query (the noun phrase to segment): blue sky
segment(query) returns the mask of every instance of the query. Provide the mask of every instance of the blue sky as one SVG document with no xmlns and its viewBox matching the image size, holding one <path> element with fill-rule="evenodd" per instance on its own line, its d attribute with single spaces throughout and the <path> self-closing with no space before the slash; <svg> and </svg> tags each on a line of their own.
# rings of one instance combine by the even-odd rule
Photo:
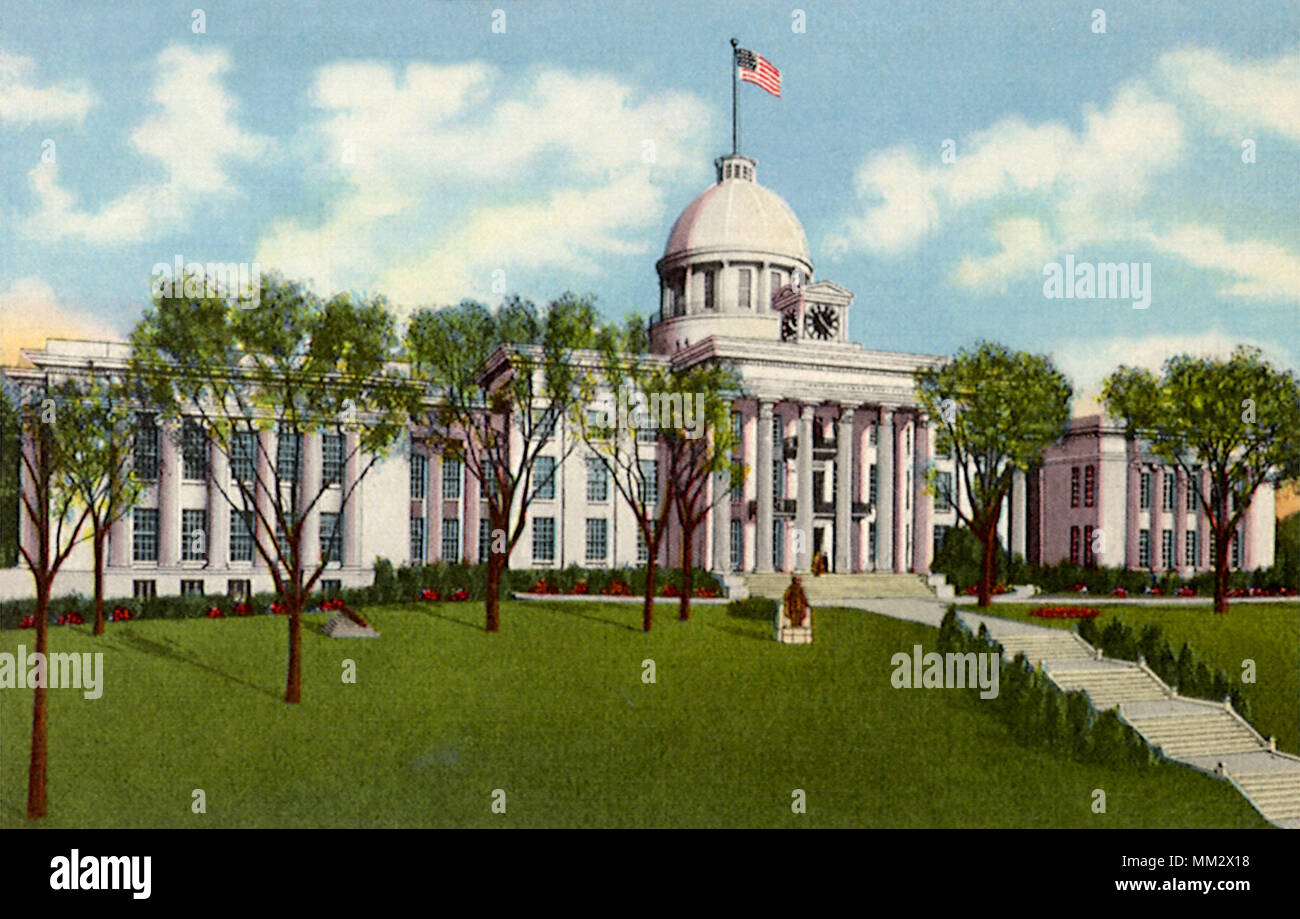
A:
<svg viewBox="0 0 1300 919">
<path fill-rule="evenodd" d="M 4 359 L 47 334 L 125 335 L 146 301 L 151 266 L 175 259 L 257 262 L 332 288 L 387 294 L 401 311 L 471 296 L 494 302 L 493 279 L 541 303 L 566 288 L 594 292 L 607 316 L 650 311 L 657 297 L 653 267 L 675 215 L 712 180 L 711 157 L 730 149 L 730 36 L 782 68 L 783 99 L 741 85 L 742 150 L 759 160 L 759 180 L 786 198 L 805 225 L 818 274 L 857 292 L 849 334 L 865 346 L 945 354 L 982 336 L 1053 354 L 1083 390 L 1117 362 L 1156 364 L 1173 350 L 1219 351 L 1245 341 L 1296 367 L 1300 285 L 1300 6 L 1292 2 L 1106 4 L 1105 34 L 1096 34 L 1091 4 L 1049 2 L 932 4 L 586 3 L 204 3 L 204 33 L 193 32 L 192 5 L 31 3 L 0 18 L 0 313 Z M 1121 300 L 1047 300 L 1042 267 L 1069 254 L 1079 261 L 1152 263 L 1152 306 L 1142 311 Z M 1243 162 L 1243 141 L 1254 142 L 1254 162 Z"/>
</svg>

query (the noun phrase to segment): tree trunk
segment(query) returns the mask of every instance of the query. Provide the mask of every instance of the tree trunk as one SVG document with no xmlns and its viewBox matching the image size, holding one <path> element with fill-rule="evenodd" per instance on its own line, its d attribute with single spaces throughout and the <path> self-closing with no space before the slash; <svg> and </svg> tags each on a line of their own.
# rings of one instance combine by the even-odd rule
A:
<svg viewBox="0 0 1300 919">
<path fill-rule="evenodd" d="M 500 615 L 500 586 L 505 565 L 505 557 L 502 553 L 490 552 L 488 560 L 487 575 L 485 593 L 485 631 L 490 632 L 498 632 Z"/>
<path fill-rule="evenodd" d="M 982 553 L 981 573 L 978 589 L 978 606 L 985 607 L 990 605 L 993 587 L 997 570 L 997 557 L 995 527 L 990 527 L 981 535 Z"/>
<path fill-rule="evenodd" d="M 1220 614 L 1226 614 L 1228 610 L 1227 590 L 1228 586 L 1228 572 L 1227 568 L 1228 550 L 1228 541 L 1221 533 L 1216 535 L 1215 558 L 1214 611 Z"/>
<path fill-rule="evenodd" d="M 97 636 L 103 635 L 105 631 L 105 625 L 103 577 L 104 571 L 104 532 L 96 532 L 93 542 L 94 571 L 93 575 L 94 593 L 95 619 L 93 634 Z"/>
<path fill-rule="evenodd" d="M 679 603 L 679 620 L 688 620 L 690 616 L 690 602 L 693 580 L 693 533 L 694 527 L 683 525 L 682 544 L 682 556 L 683 586 Z"/>
<path fill-rule="evenodd" d="M 655 598 L 654 597 L 656 575 L 655 552 L 648 555 L 646 571 L 646 580 L 643 607 L 643 631 L 647 632 L 651 631 Z"/>
<path fill-rule="evenodd" d="M 30 749 L 29 778 L 27 810 L 27 819 L 35 819 L 45 817 L 47 813 L 47 712 L 46 685 L 48 681 L 48 660 L 46 660 L 45 677 L 38 686 L 33 687 L 33 716 Z M 47 652 L 48 637 L 49 585 L 38 586 L 36 609 L 36 653 L 44 656 Z"/>
<path fill-rule="evenodd" d="M 301 638 L 302 597 L 285 598 L 285 601 L 288 606 L 289 630 L 289 652 L 285 702 L 295 704 L 301 702 L 302 688 L 301 659 L 302 645 Z"/>
</svg>

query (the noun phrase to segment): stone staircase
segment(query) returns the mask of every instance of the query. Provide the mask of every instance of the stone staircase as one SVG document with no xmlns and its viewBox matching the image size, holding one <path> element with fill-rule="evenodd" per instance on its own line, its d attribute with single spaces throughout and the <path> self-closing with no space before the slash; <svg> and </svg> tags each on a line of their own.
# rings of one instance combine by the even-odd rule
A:
<svg viewBox="0 0 1300 919">
<path fill-rule="evenodd" d="M 914 598 L 935 599 L 935 593 L 923 574 L 857 573 L 853 574 L 827 574 L 817 577 L 807 574 L 800 575 L 806 596 L 812 606 L 829 605 L 838 600 L 885 598 Z M 789 573 L 746 573 L 733 576 L 741 583 L 748 596 L 762 596 L 780 600 L 789 585 L 791 577 Z"/>
<path fill-rule="evenodd" d="M 991 637 L 1001 645 L 1007 659 L 1021 653 L 1063 691 L 1084 690 L 1097 711 L 1112 709 L 1163 757 L 1232 782 L 1262 817 L 1278 827 L 1300 829 L 1300 757 L 1276 751 L 1273 741 L 1262 737 L 1226 704 L 1180 696 L 1142 663 L 1107 659 L 1074 633 L 988 616 L 962 613 L 963 622 L 974 631 L 982 622 Z"/>
</svg>

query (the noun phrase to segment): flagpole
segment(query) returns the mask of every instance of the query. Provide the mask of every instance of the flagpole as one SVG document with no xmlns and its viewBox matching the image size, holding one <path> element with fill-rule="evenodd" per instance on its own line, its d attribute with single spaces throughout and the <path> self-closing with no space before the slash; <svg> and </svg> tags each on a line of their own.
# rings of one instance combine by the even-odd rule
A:
<svg viewBox="0 0 1300 919">
<path fill-rule="evenodd" d="M 733 155 L 738 154 L 737 111 L 737 72 L 736 59 L 738 44 L 737 39 L 733 38 L 730 41 L 732 48 L 731 68 L 732 87 L 733 143 Z"/>
</svg>

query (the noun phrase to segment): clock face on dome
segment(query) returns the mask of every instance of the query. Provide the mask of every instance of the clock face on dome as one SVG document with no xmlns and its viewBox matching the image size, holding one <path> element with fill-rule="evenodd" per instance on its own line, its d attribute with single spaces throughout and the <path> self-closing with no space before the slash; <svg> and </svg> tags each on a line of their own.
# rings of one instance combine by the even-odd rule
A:
<svg viewBox="0 0 1300 919">
<path fill-rule="evenodd" d="M 804 332 L 807 337 L 822 340 L 829 340 L 837 337 L 839 322 L 839 315 L 837 310 L 832 306 L 824 304 L 810 304 L 805 311 Z"/>
<path fill-rule="evenodd" d="M 780 337 L 782 341 L 792 341 L 796 339 L 798 326 L 796 313 L 794 309 L 788 309 L 782 314 L 781 319 Z"/>
</svg>

